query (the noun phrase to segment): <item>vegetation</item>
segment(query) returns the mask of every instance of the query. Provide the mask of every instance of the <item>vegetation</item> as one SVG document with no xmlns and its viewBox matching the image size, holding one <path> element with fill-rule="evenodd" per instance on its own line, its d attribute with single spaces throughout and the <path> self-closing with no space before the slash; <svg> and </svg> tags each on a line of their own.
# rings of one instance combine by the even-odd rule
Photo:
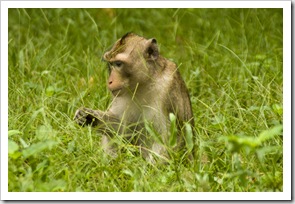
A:
<svg viewBox="0 0 295 204">
<path fill-rule="evenodd" d="M 13 192 L 26 191 L 73 192 L 77 191 L 120 192 L 138 191 L 151 192 L 175 191 L 196 192 L 204 191 L 223 192 L 283 191 L 283 153 L 282 149 L 283 77 L 282 60 L 283 36 L 283 9 L 9 9 L 9 76 L 8 80 L 9 92 L 9 140 L 8 189 Z M 122 149 L 117 158 L 111 158 L 102 151 L 99 134 L 89 127 L 80 127 L 72 121 L 76 109 L 82 106 L 106 110 L 111 98 L 105 84 L 107 77 L 106 65 L 101 61 L 102 55 L 116 40 L 130 30 L 148 38 L 157 37 L 162 55 L 176 62 L 190 92 L 195 119 L 196 145 L 197 149 L 195 160 L 190 164 L 176 163 L 173 159 L 166 165 L 159 164 L 151 165 L 135 153 L 139 150 L 125 141 L 121 141 Z"/>
</svg>

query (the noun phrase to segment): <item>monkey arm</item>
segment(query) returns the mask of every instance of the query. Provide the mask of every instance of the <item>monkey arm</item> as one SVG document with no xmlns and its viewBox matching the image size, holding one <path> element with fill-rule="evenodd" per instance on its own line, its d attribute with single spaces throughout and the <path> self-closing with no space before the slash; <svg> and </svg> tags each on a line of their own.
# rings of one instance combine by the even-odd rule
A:
<svg viewBox="0 0 295 204">
<path fill-rule="evenodd" d="M 143 124 L 135 123 L 124 123 L 115 115 L 111 112 L 109 111 L 93 110 L 88 108 L 82 107 L 76 111 L 74 118 L 75 121 L 81 126 L 91 125 L 93 127 L 98 127 L 98 130 L 108 135 L 112 135 L 116 132 L 120 132 L 118 133 L 123 134 L 125 138 L 131 138 L 135 131 L 139 134 L 142 134 Z"/>
<path fill-rule="evenodd" d="M 170 92 L 168 106 L 168 111 L 174 113 L 180 123 L 180 125 L 184 122 L 189 122 L 193 127 L 194 125 L 194 121 L 191 103 L 189 93 L 186 87 L 185 83 L 181 77 L 179 71 L 176 71 L 174 77 L 174 81 L 178 81 L 180 83 L 174 83 L 170 88 Z"/>
</svg>

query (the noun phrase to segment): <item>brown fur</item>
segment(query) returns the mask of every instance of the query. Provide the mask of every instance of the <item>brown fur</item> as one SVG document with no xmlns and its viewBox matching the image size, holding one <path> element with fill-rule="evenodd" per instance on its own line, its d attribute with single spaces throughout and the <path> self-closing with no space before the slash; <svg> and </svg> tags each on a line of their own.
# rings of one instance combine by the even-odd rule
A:
<svg viewBox="0 0 295 204">
<path fill-rule="evenodd" d="M 113 95 L 113 100 L 108 111 L 93 110 L 85 108 L 78 109 L 74 118 L 80 125 L 91 124 L 93 127 L 99 125 L 100 129 L 106 130 L 110 127 L 123 135 L 127 135 L 134 131 L 141 132 L 134 141 L 135 144 L 143 147 L 143 156 L 148 159 L 152 159 L 148 149 L 163 157 L 168 157 L 167 152 L 165 148 L 165 144 L 160 144 L 151 138 L 143 130 L 144 124 L 147 120 L 161 136 L 164 143 L 168 141 L 170 124 L 169 119 L 169 113 L 173 113 L 176 117 L 180 127 L 184 122 L 189 122 L 192 126 L 194 125 L 192 109 L 188 91 L 184 82 L 177 68 L 176 64 L 159 55 L 157 44 L 155 39 L 146 39 L 132 33 L 128 33 L 115 43 L 111 50 L 105 53 L 103 57 L 109 65 L 110 76 L 108 82 L 108 87 Z M 105 131 L 102 142 L 106 149 L 111 155 L 116 151 L 109 148 L 110 137 Z"/>
</svg>

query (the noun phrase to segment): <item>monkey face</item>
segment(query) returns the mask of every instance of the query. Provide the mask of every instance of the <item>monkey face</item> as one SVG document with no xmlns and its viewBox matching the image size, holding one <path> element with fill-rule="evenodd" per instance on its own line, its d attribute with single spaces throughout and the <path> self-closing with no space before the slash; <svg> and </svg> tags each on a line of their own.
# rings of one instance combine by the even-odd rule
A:
<svg viewBox="0 0 295 204">
<path fill-rule="evenodd" d="M 148 40 L 132 33 L 128 33 L 116 42 L 112 49 L 104 54 L 103 59 L 108 63 L 109 75 L 108 83 L 108 87 L 112 94 L 118 96 L 125 93 L 129 93 L 134 94 L 136 90 L 137 90 L 153 79 L 153 75 L 155 71 L 155 62 L 157 59 L 159 54 L 156 42 L 157 43 L 155 39 Z"/>
<path fill-rule="evenodd" d="M 127 66 L 121 61 L 113 61 L 115 62 L 110 62 L 108 63 L 109 69 L 109 74 L 110 74 L 107 82 L 108 88 L 112 93 L 114 95 L 122 94 L 125 90 L 125 89 L 129 87 L 129 80 L 127 74 L 126 76 L 126 71 L 122 70 L 125 69 L 122 67 Z"/>
</svg>

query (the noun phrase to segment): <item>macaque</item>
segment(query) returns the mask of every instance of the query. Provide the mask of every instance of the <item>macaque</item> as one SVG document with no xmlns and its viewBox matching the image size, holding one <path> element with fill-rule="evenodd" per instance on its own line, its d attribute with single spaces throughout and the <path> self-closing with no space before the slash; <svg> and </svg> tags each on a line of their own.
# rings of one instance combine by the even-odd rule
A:
<svg viewBox="0 0 295 204">
<path fill-rule="evenodd" d="M 169 120 L 169 114 L 173 113 L 176 118 L 178 129 L 178 148 L 183 149 L 183 139 L 180 133 L 184 123 L 189 123 L 193 128 L 194 122 L 191 104 L 189 94 L 185 84 L 177 68 L 176 64 L 160 55 L 156 39 L 146 39 L 133 33 L 127 33 L 115 43 L 111 49 L 103 55 L 103 60 L 108 64 L 109 77 L 107 83 L 108 89 L 112 93 L 113 99 L 107 111 L 89 109 L 84 107 L 77 110 L 73 119 L 80 125 L 87 125 L 96 126 L 103 132 L 102 137 L 102 145 L 106 152 L 112 155 L 116 155 L 116 150 L 111 142 L 112 138 L 115 134 L 124 137 L 133 144 L 139 147 L 143 157 L 150 161 L 154 160 L 155 155 L 165 158 L 169 158 L 167 151 L 167 141 L 169 141 L 171 123 Z M 146 125 L 154 130 L 162 138 L 160 142 L 151 137 L 148 131 L 146 131 Z"/>
</svg>

